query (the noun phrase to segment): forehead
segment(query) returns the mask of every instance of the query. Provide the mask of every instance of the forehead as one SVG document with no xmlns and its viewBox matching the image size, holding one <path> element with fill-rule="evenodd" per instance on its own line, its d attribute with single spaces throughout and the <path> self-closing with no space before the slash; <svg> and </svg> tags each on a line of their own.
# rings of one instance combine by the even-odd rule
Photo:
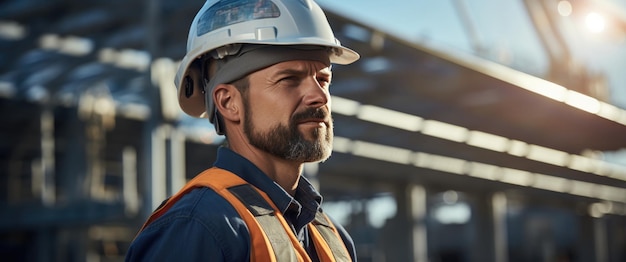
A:
<svg viewBox="0 0 626 262">
<path fill-rule="evenodd" d="M 319 61 L 309 60 L 292 60 L 278 63 L 259 71 L 265 71 L 265 73 L 276 74 L 287 72 L 298 72 L 310 74 L 317 73 L 323 73 L 330 74 L 331 72 L 330 66 L 324 63 Z"/>
</svg>

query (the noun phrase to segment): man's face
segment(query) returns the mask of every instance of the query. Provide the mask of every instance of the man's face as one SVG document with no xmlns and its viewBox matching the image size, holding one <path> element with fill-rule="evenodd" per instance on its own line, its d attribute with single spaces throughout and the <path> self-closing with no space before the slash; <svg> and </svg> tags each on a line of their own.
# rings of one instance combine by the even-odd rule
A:
<svg viewBox="0 0 626 262">
<path fill-rule="evenodd" d="M 305 60 L 298 60 L 279 63 L 251 74 L 249 78 L 249 89 L 244 98 L 244 131 L 250 144 L 273 155 L 285 159 L 303 162 L 325 161 L 330 155 L 332 150 L 333 130 L 332 120 L 330 112 L 330 102 L 329 87 L 332 75 L 328 66 L 321 62 Z"/>
</svg>

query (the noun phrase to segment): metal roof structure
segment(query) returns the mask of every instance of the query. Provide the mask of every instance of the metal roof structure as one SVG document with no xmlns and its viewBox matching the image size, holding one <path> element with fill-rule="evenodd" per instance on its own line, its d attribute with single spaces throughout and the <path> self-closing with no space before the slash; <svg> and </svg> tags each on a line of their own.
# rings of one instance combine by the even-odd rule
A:
<svg viewBox="0 0 626 262">
<path fill-rule="evenodd" d="M 342 41 L 362 54 L 362 59 L 353 65 L 335 67 L 336 80 L 333 85 L 337 123 L 336 134 L 350 141 L 358 141 L 454 159 L 533 172 L 554 174 L 559 177 L 621 187 L 625 186 L 625 172 L 623 168 L 582 156 L 590 151 L 611 151 L 626 147 L 626 113 L 619 108 L 561 86 L 477 57 L 407 42 L 330 13 L 331 23 Z M 115 113 L 146 121 L 160 104 L 145 86 L 150 86 L 149 71 L 151 61 L 159 57 L 180 59 L 184 53 L 187 26 L 201 3 L 168 1 L 152 4 L 138 16 L 136 11 L 145 7 L 143 2 L 107 1 L 85 4 L 62 1 L 8 1 L 1 9 L 4 37 L 0 44 L 3 50 L 0 61 L 0 80 L 7 110 L 17 101 L 34 101 L 43 105 L 77 106 L 81 93 L 101 87 L 105 96 L 111 96 L 118 108 Z M 25 119 L 18 114 L 7 114 L 4 121 L 19 127 Z M 356 160 L 357 164 L 342 166 L 341 172 L 351 173 L 350 167 L 363 167 L 372 162 Z M 10 154 L 16 145 L 6 141 L 3 153 Z M 19 137 L 19 129 L 7 129 L 8 137 Z M 410 164 L 414 161 L 396 160 Z"/>
<path fill-rule="evenodd" d="M 408 42 L 332 15 L 331 22 L 342 34 L 344 44 L 353 47 L 364 56 L 355 65 L 333 68 L 338 80 L 333 83 L 333 95 L 350 100 L 334 99 L 334 110 L 337 114 L 336 135 L 347 138 L 346 150 L 353 153 L 361 142 L 392 147 L 393 157 L 381 156 L 383 160 L 397 164 L 427 167 L 427 164 L 420 164 L 419 155 L 426 159 L 440 159 L 447 167 L 457 159 L 457 174 L 470 174 L 474 165 L 484 164 L 552 176 L 624 188 L 626 175 L 623 167 L 597 161 L 586 156 L 586 152 L 618 150 L 626 146 L 626 115 L 624 110 L 556 84 L 480 58 Z M 353 171 L 357 174 L 377 173 L 396 172 L 374 167 L 380 163 L 353 159 L 349 163 L 328 161 L 330 166 L 337 162 L 337 173 Z M 438 183 L 450 183 L 459 177 L 436 174 L 431 177 Z M 466 177 L 458 180 L 461 187 L 471 185 L 473 180 Z M 415 177 L 422 176 L 423 171 L 410 170 L 402 171 Z M 373 151 L 385 149 L 372 147 Z"/>
<path fill-rule="evenodd" d="M 579 88 L 559 85 L 478 57 L 405 41 L 329 12 L 328 18 L 342 43 L 360 53 L 362 59 L 350 66 L 335 66 L 332 89 L 335 124 L 335 154 L 318 168 L 321 189 L 329 199 L 349 197 L 356 189 L 390 181 L 414 181 L 433 188 L 447 188 L 475 192 L 515 189 L 530 195 L 540 192 L 585 203 L 613 202 L 611 212 L 626 216 L 626 168 L 594 158 L 592 152 L 626 149 L 626 111 L 574 90 Z M 3 127 L 0 133 L 0 172 L 8 175 L 0 184 L 9 194 L 1 198 L 3 205 L 31 220 L 18 222 L 8 215 L 0 216 L 0 228 L 36 225 L 44 220 L 52 224 L 85 219 L 126 219 L 119 203 L 101 206 L 97 214 L 93 207 L 111 197 L 81 204 L 75 209 L 51 208 L 39 202 L 35 207 L 25 205 L 38 201 L 31 189 L 38 183 L 70 187 L 65 191 L 35 193 L 57 195 L 57 201 L 71 202 L 73 197 L 87 197 L 94 193 L 81 181 L 101 165 L 106 165 L 103 178 L 109 186 L 123 184 L 121 163 L 128 147 L 136 151 L 139 192 L 150 192 L 149 184 L 161 163 L 154 163 L 154 152 L 168 151 L 166 159 L 176 158 L 172 143 L 157 148 L 151 135 L 158 133 L 166 137 L 180 130 L 193 130 L 185 133 L 184 161 L 187 178 L 210 165 L 219 142 L 212 134 L 196 134 L 197 130 L 213 132 L 206 121 L 172 117 L 166 106 L 176 99 L 155 78 L 155 62 L 164 57 L 172 64 L 184 56 L 188 25 L 203 1 L 62 1 L 14 0 L 0 3 L 0 115 Z M 37 175 L 39 171 L 56 173 L 51 182 L 44 174 Z"/>
</svg>

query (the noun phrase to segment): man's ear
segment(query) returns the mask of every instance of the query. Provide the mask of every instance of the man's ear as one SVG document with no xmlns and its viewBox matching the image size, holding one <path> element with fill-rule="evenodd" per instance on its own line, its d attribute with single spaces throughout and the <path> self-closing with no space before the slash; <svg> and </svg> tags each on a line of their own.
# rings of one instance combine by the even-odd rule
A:
<svg viewBox="0 0 626 262">
<path fill-rule="evenodd" d="M 213 95 L 213 100 L 216 108 L 220 113 L 226 122 L 239 122 L 241 119 L 241 97 L 239 92 L 235 86 L 228 84 L 219 84 L 214 88 Z"/>
</svg>

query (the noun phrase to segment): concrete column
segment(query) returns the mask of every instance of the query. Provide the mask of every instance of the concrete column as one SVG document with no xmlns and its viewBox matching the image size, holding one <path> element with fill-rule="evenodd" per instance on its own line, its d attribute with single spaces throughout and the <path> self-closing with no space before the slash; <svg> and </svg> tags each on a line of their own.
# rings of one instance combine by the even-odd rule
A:
<svg viewBox="0 0 626 262">
<path fill-rule="evenodd" d="M 54 115 L 51 109 L 46 109 L 42 112 L 41 119 L 41 150 L 42 154 L 41 161 L 41 173 L 42 175 L 40 191 L 41 200 L 44 205 L 51 206 L 56 203 L 56 188 L 55 184 L 56 180 L 55 167 L 55 148 L 54 121 L 55 123 Z"/>
<path fill-rule="evenodd" d="M 478 194 L 474 195 L 476 200 L 473 203 L 471 223 L 473 233 L 471 243 L 469 243 L 470 257 L 470 261 L 491 261 L 506 262 L 506 246 L 506 236 L 505 227 L 503 213 L 505 214 L 506 210 L 506 198 L 502 193 L 495 194 Z M 505 260 L 496 260 L 498 259 L 505 259 Z"/>
<path fill-rule="evenodd" d="M 413 184 L 409 184 L 407 190 L 409 198 L 408 201 L 411 212 L 410 217 L 412 224 L 411 230 L 412 236 L 413 261 L 420 262 L 428 262 L 427 228 L 426 224 L 427 210 L 427 190 L 422 186 Z"/>
<path fill-rule="evenodd" d="M 595 257 L 594 261 L 599 262 L 608 262 L 608 243 L 606 220 L 602 217 L 599 218 L 595 218 L 593 222 L 594 230 L 594 241 Z"/>
<path fill-rule="evenodd" d="M 379 241 L 384 253 L 385 261 L 411 261 L 424 262 L 428 261 L 426 220 L 427 212 L 427 193 L 424 187 L 416 184 L 409 183 L 409 184 L 401 184 L 394 188 L 394 193 L 397 205 L 397 212 L 395 216 L 387 221 L 382 229 Z"/>
<path fill-rule="evenodd" d="M 166 144 L 165 140 L 167 136 L 168 131 L 165 126 L 160 126 L 151 130 L 150 137 L 150 143 L 146 146 L 151 150 L 147 151 L 149 154 L 149 170 L 146 175 L 145 184 L 146 193 L 145 195 L 146 199 L 143 211 L 146 217 L 154 211 L 167 196 L 167 189 L 166 176 L 167 172 L 166 155 Z"/>
<path fill-rule="evenodd" d="M 495 261 L 500 262 L 508 262 L 508 243 L 507 220 L 507 211 L 508 209 L 507 198 L 505 194 L 501 192 L 498 192 L 493 195 L 491 199 L 493 220 L 493 234 L 494 244 L 494 255 Z"/>
<path fill-rule="evenodd" d="M 168 195 L 172 195 L 176 193 L 185 185 L 187 181 L 186 177 L 185 146 L 185 136 L 182 131 L 177 129 L 173 129 L 172 132 L 170 142 L 170 154 L 169 154 L 171 163 L 170 168 L 170 175 L 169 184 Z"/>
<path fill-rule="evenodd" d="M 137 154 L 136 150 L 132 147 L 128 146 L 124 148 L 122 155 L 123 175 L 123 185 L 122 194 L 124 202 L 125 210 L 126 215 L 131 216 L 136 215 L 139 210 L 140 206 L 140 197 L 138 193 L 138 189 Z"/>
</svg>

